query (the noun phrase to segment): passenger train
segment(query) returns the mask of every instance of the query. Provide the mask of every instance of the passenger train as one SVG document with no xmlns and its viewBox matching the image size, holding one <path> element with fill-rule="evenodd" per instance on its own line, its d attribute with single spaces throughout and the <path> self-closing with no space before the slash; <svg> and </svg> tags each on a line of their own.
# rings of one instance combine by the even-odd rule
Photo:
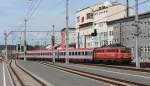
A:
<svg viewBox="0 0 150 86">
<path fill-rule="evenodd" d="M 131 50 L 130 48 L 122 47 L 101 47 L 97 48 L 77 48 L 67 49 L 68 53 L 68 55 L 66 55 L 66 49 L 60 49 L 54 50 L 50 49 L 44 50 L 31 50 L 26 52 L 26 58 L 29 59 L 47 59 L 52 60 L 54 58 L 58 61 L 62 61 L 66 59 L 67 58 L 70 60 L 68 61 L 83 62 L 113 62 L 126 63 L 130 63 L 132 60 Z M 23 59 L 24 55 L 20 53 L 17 57 L 20 59 Z"/>
</svg>

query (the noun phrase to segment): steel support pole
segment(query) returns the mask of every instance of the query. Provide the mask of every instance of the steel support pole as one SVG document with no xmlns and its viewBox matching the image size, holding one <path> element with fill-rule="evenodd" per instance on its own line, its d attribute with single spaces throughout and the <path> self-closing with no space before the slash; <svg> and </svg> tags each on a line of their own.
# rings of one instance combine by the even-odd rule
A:
<svg viewBox="0 0 150 86">
<path fill-rule="evenodd" d="M 65 29 L 66 35 L 66 58 L 65 63 L 68 64 L 69 62 L 69 60 L 68 55 L 69 57 L 68 52 L 68 46 L 69 48 L 68 40 L 69 42 L 68 35 L 68 22 L 69 18 L 68 13 L 68 6 L 69 2 L 68 4 L 69 0 L 66 0 L 66 31 Z"/>
<path fill-rule="evenodd" d="M 19 37 L 19 41 L 20 45 L 19 47 L 20 47 L 19 53 L 23 52 L 21 50 L 22 47 L 21 48 L 22 44 L 21 41 L 21 37 Z"/>
<path fill-rule="evenodd" d="M 27 19 L 24 20 L 25 24 L 24 37 L 24 43 L 23 41 L 24 45 L 24 61 L 26 61 L 26 49 L 27 51 L 26 42 L 26 35 L 27 23 Z"/>
<path fill-rule="evenodd" d="M 55 35 L 54 37 L 55 32 L 54 34 L 55 25 L 52 25 L 53 29 L 52 37 L 51 42 L 52 40 L 52 53 L 53 59 L 53 63 L 55 63 L 55 58 L 54 54 L 53 50 L 54 52 L 55 40 Z"/>
<path fill-rule="evenodd" d="M 7 40 L 8 34 L 6 33 L 4 33 L 5 37 L 5 59 L 7 62 L 8 58 L 8 51 Z"/>
<path fill-rule="evenodd" d="M 135 49 L 136 51 L 136 68 L 139 69 L 140 67 L 140 60 L 138 54 L 139 54 L 138 49 L 138 44 L 139 30 L 139 26 L 138 22 L 139 24 L 138 20 L 139 22 L 138 15 L 138 0 L 135 0 L 135 18 L 136 28 L 137 30 L 135 35 L 136 39 Z"/>
<path fill-rule="evenodd" d="M 126 9 L 127 13 L 126 11 L 127 15 L 126 13 L 127 17 L 129 17 L 129 0 L 126 0 L 127 9 L 126 7 Z"/>
</svg>

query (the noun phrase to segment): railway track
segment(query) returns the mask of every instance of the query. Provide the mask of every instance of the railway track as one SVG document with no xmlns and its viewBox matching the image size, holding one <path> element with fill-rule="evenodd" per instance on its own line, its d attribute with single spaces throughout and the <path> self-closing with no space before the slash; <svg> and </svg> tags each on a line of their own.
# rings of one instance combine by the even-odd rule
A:
<svg viewBox="0 0 150 86">
<path fill-rule="evenodd" d="M 24 69 L 15 62 L 17 61 L 11 61 L 8 68 L 13 82 L 14 86 L 49 86 L 44 82 L 42 81 L 32 74 Z"/>
<path fill-rule="evenodd" d="M 129 70 L 134 71 L 143 72 L 150 73 L 150 69 L 140 68 L 142 69 L 137 69 L 133 67 L 126 66 L 122 66 L 112 65 L 98 64 L 90 64 L 86 63 L 88 64 L 82 64 L 85 65 L 96 66 L 103 67 L 114 68 L 118 69 Z"/>
<path fill-rule="evenodd" d="M 146 85 L 138 83 L 128 81 L 122 80 L 117 79 L 104 76 L 96 74 L 83 71 L 75 69 L 62 66 L 55 64 L 49 63 L 51 62 L 39 62 L 42 64 L 56 69 L 67 72 L 78 75 L 89 78 L 95 80 L 99 81 L 103 81 L 103 82 L 111 84 L 113 86 L 146 86 Z"/>
</svg>

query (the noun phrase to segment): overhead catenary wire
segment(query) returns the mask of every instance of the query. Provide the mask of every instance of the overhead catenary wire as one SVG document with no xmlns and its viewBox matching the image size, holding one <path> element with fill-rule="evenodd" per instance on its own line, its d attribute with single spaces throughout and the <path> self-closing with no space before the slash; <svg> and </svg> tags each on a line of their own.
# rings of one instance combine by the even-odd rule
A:
<svg viewBox="0 0 150 86">
<path fill-rule="evenodd" d="M 35 0 L 32 0 L 28 3 L 30 3 L 28 10 L 27 8 L 27 12 L 26 16 L 30 14 L 30 12 L 33 8 L 36 3 Z"/>
<path fill-rule="evenodd" d="M 25 18 L 29 21 L 36 11 L 39 7 L 41 3 L 43 0 L 38 0 L 34 1 L 34 0 L 31 2 L 31 4 L 29 8 L 27 14 Z"/>
</svg>

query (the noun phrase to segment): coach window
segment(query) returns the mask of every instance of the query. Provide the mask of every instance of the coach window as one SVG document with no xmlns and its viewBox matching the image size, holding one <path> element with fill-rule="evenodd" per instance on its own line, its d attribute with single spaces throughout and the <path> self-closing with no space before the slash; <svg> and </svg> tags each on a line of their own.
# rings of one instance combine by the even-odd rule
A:
<svg viewBox="0 0 150 86">
<path fill-rule="evenodd" d="M 47 54 L 43 52 L 43 55 L 45 55 Z"/>
<path fill-rule="evenodd" d="M 82 52 L 82 55 L 84 55 L 84 52 Z"/>
<path fill-rule="evenodd" d="M 78 52 L 78 55 L 82 54 L 80 53 L 82 52 Z"/>
<path fill-rule="evenodd" d="M 48 55 L 48 53 L 44 53 L 44 55 Z"/>
<path fill-rule="evenodd" d="M 63 56 L 65 56 L 64 52 L 62 52 Z"/>
<path fill-rule="evenodd" d="M 74 55 L 74 52 L 72 52 L 72 55 Z"/>
<path fill-rule="evenodd" d="M 43 56 L 43 53 L 41 51 L 41 56 Z"/>
<path fill-rule="evenodd" d="M 61 57 L 63 54 L 63 52 L 61 52 Z"/>
<path fill-rule="evenodd" d="M 75 55 L 77 55 L 77 52 L 75 52 Z"/>
<path fill-rule="evenodd" d="M 71 52 L 69 52 L 69 56 L 71 56 Z"/>
<path fill-rule="evenodd" d="M 91 55 L 91 53 L 92 52 L 88 51 L 88 55 Z"/>
<path fill-rule="evenodd" d="M 88 52 L 85 52 L 85 55 L 88 55 Z"/>
<path fill-rule="evenodd" d="M 66 52 L 64 52 L 64 57 L 66 54 Z"/>
</svg>

